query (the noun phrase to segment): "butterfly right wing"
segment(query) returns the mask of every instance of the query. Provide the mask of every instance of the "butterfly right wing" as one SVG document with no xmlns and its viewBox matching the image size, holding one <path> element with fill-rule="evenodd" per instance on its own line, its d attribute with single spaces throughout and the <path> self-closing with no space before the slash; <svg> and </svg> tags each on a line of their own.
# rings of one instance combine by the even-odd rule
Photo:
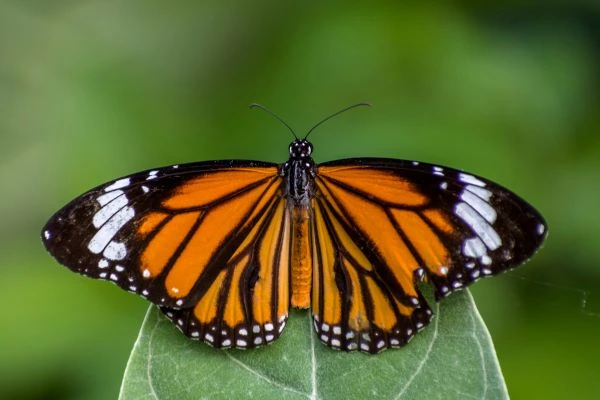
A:
<svg viewBox="0 0 600 400">
<path fill-rule="evenodd" d="M 428 282 L 432 284 L 437 300 L 484 277 L 498 274 L 517 266 L 531 257 L 544 241 L 547 231 L 544 219 L 534 208 L 513 193 L 489 180 L 446 167 L 401 160 L 364 158 L 329 162 L 320 165 L 317 173 L 314 221 L 315 270 L 313 288 L 313 313 L 316 331 L 323 342 L 332 347 L 347 350 L 361 350 L 373 353 L 405 344 L 417 331 L 429 322 L 431 313 L 418 288 L 419 283 Z"/>
</svg>

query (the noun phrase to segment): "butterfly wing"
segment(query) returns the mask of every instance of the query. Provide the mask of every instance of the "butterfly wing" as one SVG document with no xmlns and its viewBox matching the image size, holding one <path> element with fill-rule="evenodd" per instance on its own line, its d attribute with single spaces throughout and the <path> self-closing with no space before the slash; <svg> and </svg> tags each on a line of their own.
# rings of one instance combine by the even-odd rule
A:
<svg viewBox="0 0 600 400">
<path fill-rule="evenodd" d="M 288 263 L 289 223 L 285 216 L 285 202 L 281 195 L 282 180 L 275 164 L 238 161 L 219 161 L 180 165 L 142 172 L 98 187 L 75 199 L 52 217 L 43 229 L 42 238 L 47 249 L 60 263 L 81 274 L 111 281 L 124 289 L 141 295 L 157 305 L 190 337 L 203 340 L 217 347 L 251 347 L 275 339 L 282 330 L 287 316 L 289 291 Z"/>
<path fill-rule="evenodd" d="M 401 346 L 430 321 L 431 312 L 417 287 L 418 282 L 431 282 L 438 299 L 487 275 L 494 275 L 519 265 L 533 255 L 546 236 L 546 223 L 535 209 L 511 192 L 487 180 L 449 168 L 407 161 L 383 159 L 353 159 L 324 163 L 319 166 L 316 181 L 317 195 L 314 201 L 314 247 L 313 316 L 318 335 L 328 346 L 349 350 L 358 349 L 374 353 L 389 347 Z"/>
</svg>

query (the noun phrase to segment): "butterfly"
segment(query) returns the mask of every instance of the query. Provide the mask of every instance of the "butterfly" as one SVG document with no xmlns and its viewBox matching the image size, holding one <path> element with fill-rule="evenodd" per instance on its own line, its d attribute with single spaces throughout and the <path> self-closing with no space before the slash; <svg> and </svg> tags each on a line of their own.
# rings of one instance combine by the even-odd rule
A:
<svg viewBox="0 0 600 400">
<path fill-rule="evenodd" d="M 289 158 L 284 164 L 234 160 L 198 162 L 148 170 L 105 183 L 74 199 L 51 217 L 41 232 L 44 246 L 57 261 L 83 276 L 107 280 L 154 303 L 185 335 L 219 348 L 252 348 L 273 342 L 283 332 L 290 307 L 310 309 L 318 339 L 333 349 L 374 353 L 404 345 L 431 321 L 432 313 L 417 285 L 431 283 L 437 300 L 482 278 L 504 272 L 528 260 L 542 244 L 547 234 L 547 225 L 539 212 L 515 194 L 488 179 L 450 168 L 414 161 L 379 158 L 352 158 L 316 164 L 312 157 L 312 143 L 297 136 L 289 146 Z"/>
</svg>

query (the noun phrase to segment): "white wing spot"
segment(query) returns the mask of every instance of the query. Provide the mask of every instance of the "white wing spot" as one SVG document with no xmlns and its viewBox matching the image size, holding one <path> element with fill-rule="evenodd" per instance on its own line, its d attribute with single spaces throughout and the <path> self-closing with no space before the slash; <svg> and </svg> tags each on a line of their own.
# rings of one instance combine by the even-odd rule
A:
<svg viewBox="0 0 600 400">
<path fill-rule="evenodd" d="M 156 178 L 159 171 L 157 170 L 153 170 L 151 171 L 150 171 L 146 180 L 151 180 Z"/>
<path fill-rule="evenodd" d="M 467 185 L 466 184 L 465 189 L 481 198 L 483 200 L 487 202 L 489 202 L 490 199 L 492 195 L 492 192 L 488 190 L 478 186 L 471 185 Z"/>
<path fill-rule="evenodd" d="M 442 182 L 440 183 L 440 187 L 442 190 L 446 190 L 448 186 L 448 183 L 446 182 Z"/>
<path fill-rule="evenodd" d="M 93 254 L 98 254 L 103 250 L 122 227 L 135 216 L 135 212 L 132 207 L 126 206 L 110 218 L 96 233 L 89 242 L 88 248 Z"/>
<path fill-rule="evenodd" d="M 96 199 L 101 206 L 104 206 L 115 198 L 125 193 L 121 190 L 115 190 L 101 195 Z"/>
<path fill-rule="evenodd" d="M 145 185 L 142 185 L 141 187 L 144 192 L 144 193 L 148 193 L 149 192 L 149 188 Z"/>
<path fill-rule="evenodd" d="M 130 178 L 124 178 L 116 181 L 112 184 L 108 186 L 104 189 L 106 193 L 107 192 L 126 187 L 130 185 Z"/>
<path fill-rule="evenodd" d="M 121 209 L 128 204 L 128 200 L 124 193 L 111 201 L 102 207 L 99 211 L 94 214 L 92 221 L 94 227 L 98 229 L 116 213 Z"/>
<path fill-rule="evenodd" d="M 118 272 L 122 272 L 126 269 L 121 265 L 116 265 L 115 270 Z"/>
<path fill-rule="evenodd" d="M 483 265 L 491 265 L 492 263 L 492 259 L 486 254 L 487 255 L 483 255 L 480 260 Z"/>
<path fill-rule="evenodd" d="M 127 251 L 126 246 L 122 243 L 111 240 L 106 247 L 103 254 L 107 259 L 112 260 L 122 260 L 127 255 Z"/>
<path fill-rule="evenodd" d="M 455 206 L 454 213 L 458 216 L 465 222 L 484 243 L 488 249 L 493 250 L 498 249 L 503 242 L 495 230 L 490 226 L 486 220 L 477 213 L 471 206 L 464 202 L 460 202 Z"/>
<path fill-rule="evenodd" d="M 45 230 L 43 234 L 46 240 L 48 240 L 51 236 L 51 234 L 49 230 Z"/>
<path fill-rule="evenodd" d="M 149 270 L 148 269 L 144 269 L 142 273 L 143 277 L 145 278 L 149 278 L 151 274 Z"/>
<path fill-rule="evenodd" d="M 108 267 L 109 266 L 109 262 L 105 259 L 102 259 L 98 261 L 98 268 L 103 269 Z"/>
<path fill-rule="evenodd" d="M 463 173 L 459 173 L 458 176 L 459 181 L 469 184 L 470 184 L 482 187 L 486 186 L 485 182 L 484 182 L 473 176 L 469 174 Z"/>
<path fill-rule="evenodd" d="M 476 195 L 466 190 L 465 190 L 460 194 L 460 199 L 467 203 L 474 209 L 487 221 L 492 224 L 496 221 L 497 215 L 496 211 L 493 207 Z"/>
<path fill-rule="evenodd" d="M 545 226 L 542 224 L 538 224 L 537 228 L 537 232 L 539 236 L 540 235 L 544 234 L 545 230 Z"/>
<path fill-rule="evenodd" d="M 465 256 L 473 258 L 478 258 L 486 254 L 487 252 L 486 248 L 484 244 L 479 237 L 472 237 L 474 238 L 467 239 L 463 242 L 463 246 L 462 251 Z"/>
</svg>

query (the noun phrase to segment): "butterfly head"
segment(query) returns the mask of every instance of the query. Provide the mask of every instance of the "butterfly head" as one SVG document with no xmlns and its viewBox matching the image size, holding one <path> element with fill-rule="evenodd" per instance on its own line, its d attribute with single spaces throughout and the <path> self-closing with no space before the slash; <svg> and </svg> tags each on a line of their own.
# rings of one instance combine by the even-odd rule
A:
<svg viewBox="0 0 600 400">
<path fill-rule="evenodd" d="M 313 146 L 308 140 L 304 139 L 296 139 L 290 144 L 289 149 L 289 153 L 292 159 L 299 159 L 306 158 L 310 157 L 312 152 Z"/>
</svg>

